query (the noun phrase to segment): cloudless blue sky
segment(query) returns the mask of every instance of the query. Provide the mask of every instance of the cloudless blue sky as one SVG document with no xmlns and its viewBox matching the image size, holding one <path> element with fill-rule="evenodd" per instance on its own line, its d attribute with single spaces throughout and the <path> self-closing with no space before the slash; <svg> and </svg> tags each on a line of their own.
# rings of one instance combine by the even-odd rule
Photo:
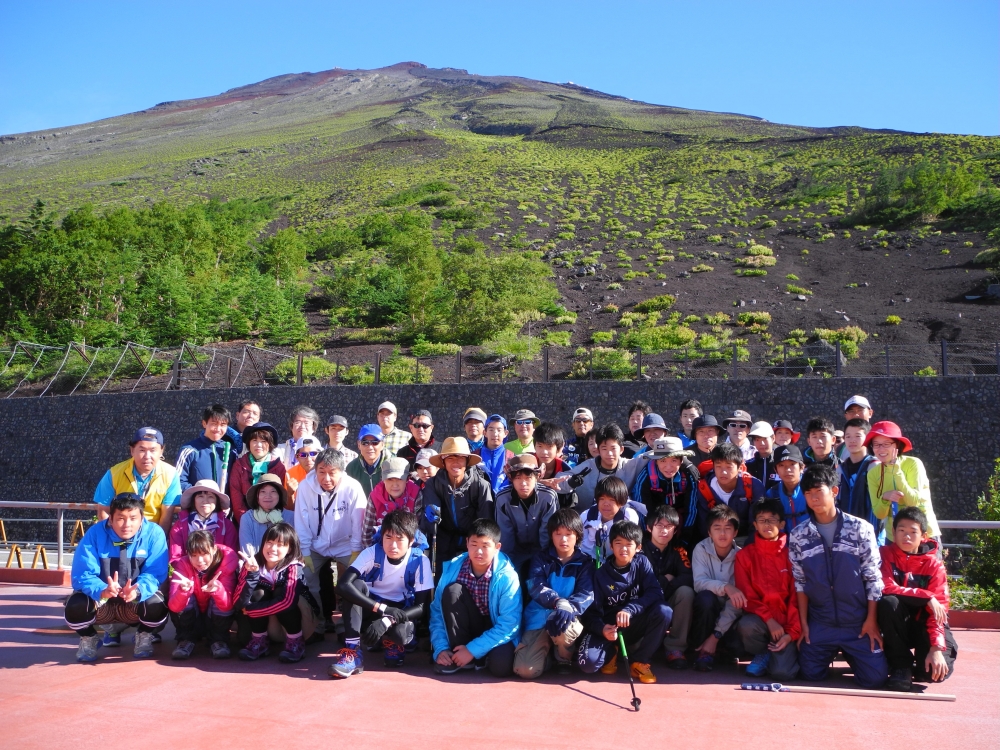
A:
<svg viewBox="0 0 1000 750">
<path fill-rule="evenodd" d="M 1000 135 L 1000 4 L 993 0 L 840 0 L 836 2 L 744 0 L 522 2 L 332 2 L 299 0 L 225 2 L 174 0 L 167 2 L 0 0 L 0 134 L 80 123 L 146 108 L 162 101 L 205 96 L 281 74 L 344 67 L 369 69 L 409 60 L 489 75 L 516 75 L 556 82 L 568 81 L 647 102 L 755 115 L 776 122 L 815 126 L 854 125 L 922 131 Z"/>
</svg>

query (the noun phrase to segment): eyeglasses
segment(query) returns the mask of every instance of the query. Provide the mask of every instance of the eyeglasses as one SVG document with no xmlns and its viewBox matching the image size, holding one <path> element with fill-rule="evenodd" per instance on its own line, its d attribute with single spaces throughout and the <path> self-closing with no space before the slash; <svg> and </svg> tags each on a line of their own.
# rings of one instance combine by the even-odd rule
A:
<svg viewBox="0 0 1000 750">
<path fill-rule="evenodd" d="M 732 422 L 727 425 L 731 428 L 740 429 L 747 429 L 751 426 L 749 424 L 740 422 Z"/>
<path fill-rule="evenodd" d="M 519 425 L 528 425 L 533 424 L 533 420 L 529 419 L 525 419 L 521 420 L 516 420 L 516 424 Z"/>
<path fill-rule="evenodd" d="M 593 423 L 593 419 L 583 418 L 578 418 L 573 420 L 573 422 L 578 423 Z"/>
<path fill-rule="evenodd" d="M 364 441 L 360 441 L 360 445 L 368 447 L 374 447 L 379 445 L 380 443 L 377 441 L 370 441 L 366 440 Z"/>
<path fill-rule="evenodd" d="M 302 458 L 309 457 L 315 457 L 319 454 L 315 450 L 310 452 L 299 452 L 297 455 Z"/>
<path fill-rule="evenodd" d="M 428 424 L 420 423 L 422 424 L 412 423 L 410 426 L 415 429 L 426 430 L 431 429 L 433 425 L 432 424 Z"/>
</svg>

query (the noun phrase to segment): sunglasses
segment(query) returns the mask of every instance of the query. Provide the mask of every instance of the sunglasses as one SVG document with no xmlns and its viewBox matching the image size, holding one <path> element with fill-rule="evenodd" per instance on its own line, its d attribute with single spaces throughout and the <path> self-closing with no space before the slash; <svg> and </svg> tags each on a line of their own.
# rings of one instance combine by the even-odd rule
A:
<svg viewBox="0 0 1000 750">
<path fill-rule="evenodd" d="M 742 429 L 749 429 L 750 425 L 746 423 L 738 422 L 732 422 L 727 425 L 731 428 Z"/>
<path fill-rule="evenodd" d="M 522 420 L 516 420 L 516 424 L 519 425 L 528 425 L 533 424 L 533 420 L 529 419 L 526 419 Z"/>
<path fill-rule="evenodd" d="M 297 455 L 302 458 L 307 457 L 316 457 L 319 453 L 316 451 L 312 451 L 308 452 L 299 452 Z"/>
<path fill-rule="evenodd" d="M 379 441 L 369 441 L 365 440 L 360 442 L 360 445 L 370 447 L 378 446 L 380 444 Z"/>
<path fill-rule="evenodd" d="M 418 429 L 424 430 L 431 429 L 433 425 L 421 423 L 421 424 L 412 423 L 410 426 L 413 428 Z"/>
</svg>

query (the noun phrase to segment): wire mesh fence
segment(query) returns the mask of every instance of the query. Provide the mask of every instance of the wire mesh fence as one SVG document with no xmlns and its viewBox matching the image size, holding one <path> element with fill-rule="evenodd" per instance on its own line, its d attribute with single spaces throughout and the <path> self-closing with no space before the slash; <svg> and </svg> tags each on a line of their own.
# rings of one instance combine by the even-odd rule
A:
<svg viewBox="0 0 1000 750">
<path fill-rule="evenodd" d="M 687 378 L 909 377 L 987 376 L 1000 374 L 1000 343 L 938 343 L 922 345 L 869 344 L 842 349 L 839 343 L 815 342 L 796 347 L 736 344 L 707 348 L 695 346 L 653 352 L 609 347 L 536 347 L 529 355 L 492 353 L 476 347 L 455 348 L 454 353 L 419 357 L 404 355 L 397 346 L 359 361 L 356 355 L 340 350 L 307 353 L 238 343 L 201 346 L 185 342 L 178 348 L 153 348 L 134 343 L 104 348 L 75 343 L 60 347 L 20 341 L 0 351 L 0 397 L 11 398 L 276 385 L 337 385 L 487 382 L 545 382 L 559 380 L 657 380 Z"/>
</svg>

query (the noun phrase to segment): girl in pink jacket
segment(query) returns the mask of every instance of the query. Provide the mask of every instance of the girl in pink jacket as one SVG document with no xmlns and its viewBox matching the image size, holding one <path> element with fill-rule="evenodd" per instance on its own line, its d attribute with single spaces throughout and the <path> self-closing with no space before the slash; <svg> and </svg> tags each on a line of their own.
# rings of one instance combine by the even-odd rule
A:
<svg viewBox="0 0 1000 750">
<path fill-rule="evenodd" d="M 186 554 L 171 562 L 172 571 L 168 606 L 176 629 L 178 644 L 172 655 L 174 659 L 188 659 L 194 651 L 196 642 L 204 637 L 208 638 L 213 658 L 221 659 L 230 657 L 229 633 L 233 618 L 234 596 L 237 580 L 238 558 L 234 549 L 218 544 L 210 531 L 201 529 L 189 533 L 185 542 Z"/>
</svg>

